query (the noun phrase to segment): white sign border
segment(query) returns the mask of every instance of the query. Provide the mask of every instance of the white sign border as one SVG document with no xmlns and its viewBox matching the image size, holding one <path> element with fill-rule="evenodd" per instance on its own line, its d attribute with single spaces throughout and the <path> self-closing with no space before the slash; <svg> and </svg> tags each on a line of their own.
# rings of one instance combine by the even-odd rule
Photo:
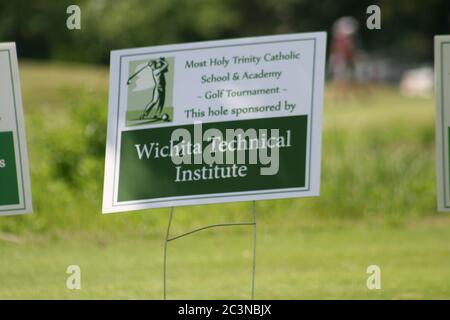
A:
<svg viewBox="0 0 450 320">
<path fill-rule="evenodd" d="M 32 205 L 31 188 L 30 177 L 25 125 L 21 92 L 21 88 L 19 74 L 18 62 L 16 50 L 16 45 L 13 41 L 6 43 L 0 43 L 0 51 L 7 51 L 9 60 L 10 69 L 12 84 L 14 106 L 16 123 L 16 130 L 13 131 L 17 173 L 20 203 L 16 205 L 0 206 L 0 216 L 24 214 L 29 214 L 33 212 Z"/>
<path fill-rule="evenodd" d="M 315 196 L 320 194 L 320 171 L 322 131 L 323 94 L 324 84 L 326 40 L 326 32 L 315 32 L 284 35 L 256 37 L 191 43 L 111 51 L 110 64 L 110 82 L 107 143 L 105 162 L 105 170 L 103 204 L 103 213 L 109 213 L 167 207 L 259 200 Z M 308 141 L 307 170 L 308 174 L 307 181 L 308 187 L 300 188 L 262 190 L 241 192 L 232 192 L 202 195 L 169 197 L 122 202 L 118 203 L 115 196 L 116 187 L 118 183 L 116 160 L 121 145 L 117 136 L 120 134 L 117 99 L 120 94 L 120 76 L 121 60 L 123 56 L 153 54 L 189 49 L 198 50 L 206 47 L 231 46 L 271 43 L 293 41 L 303 41 L 305 40 L 314 40 L 314 56 L 311 113 L 308 122 L 310 129 L 307 136 Z M 312 168 L 311 163 L 316 163 Z M 312 131 L 316 131 L 313 136 Z"/>
</svg>

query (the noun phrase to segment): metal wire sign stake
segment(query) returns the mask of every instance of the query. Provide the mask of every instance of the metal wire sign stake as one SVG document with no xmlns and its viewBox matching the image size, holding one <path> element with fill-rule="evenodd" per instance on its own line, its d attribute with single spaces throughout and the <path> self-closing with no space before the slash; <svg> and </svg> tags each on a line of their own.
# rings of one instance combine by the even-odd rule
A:
<svg viewBox="0 0 450 320">
<path fill-rule="evenodd" d="M 257 233 L 256 210 L 256 201 L 253 201 L 252 208 L 253 222 L 229 223 L 213 224 L 198 228 L 176 236 L 170 237 L 170 233 L 174 212 L 174 207 L 170 208 L 168 225 L 167 230 L 165 237 L 164 248 L 163 276 L 163 285 L 164 289 L 163 296 L 165 301 L 167 298 L 167 268 L 168 246 L 169 242 L 180 239 L 186 236 L 208 229 L 222 227 L 245 226 L 253 226 L 253 255 L 252 274 L 252 278 L 251 299 L 254 300 L 255 294 L 255 285 L 256 263 L 256 241 Z"/>
</svg>

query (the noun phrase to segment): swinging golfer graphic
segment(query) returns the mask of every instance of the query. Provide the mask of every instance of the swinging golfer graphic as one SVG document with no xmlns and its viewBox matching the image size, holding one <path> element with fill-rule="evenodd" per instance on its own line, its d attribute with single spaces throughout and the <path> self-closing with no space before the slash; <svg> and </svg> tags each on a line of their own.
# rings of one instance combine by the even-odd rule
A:
<svg viewBox="0 0 450 320">
<path fill-rule="evenodd" d="M 165 74 L 168 70 L 168 64 L 164 57 L 154 60 L 149 60 L 147 64 L 146 64 L 129 77 L 126 85 L 130 85 L 135 78 L 144 71 L 148 72 L 150 71 L 154 84 L 153 88 L 153 92 L 151 100 L 146 104 L 142 113 L 139 119 L 141 120 L 148 119 L 150 112 L 155 108 L 157 109 L 153 118 L 156 121 L 162 120 L 163 121 L 170 121 L 169 116 L 167 113 L 162 114 L 164 106 L 166 95 L 166 83 Z"/>
</svg>

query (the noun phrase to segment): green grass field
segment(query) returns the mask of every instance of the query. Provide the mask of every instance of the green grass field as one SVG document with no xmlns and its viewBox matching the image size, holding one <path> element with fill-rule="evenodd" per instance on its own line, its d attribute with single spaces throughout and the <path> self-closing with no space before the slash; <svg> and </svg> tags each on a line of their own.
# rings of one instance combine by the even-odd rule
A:
<svg viewBox="0 0 450 320">
<path fill-rule="evenodd" d="M 321 197 L 257 202 L 258 217 L 256 299 L 325 299 L 366 298 L 371 299 L 450 298 L 450 216 L 436 213 L 434 155 L 434 103 L 432 99 L 401 97 L 394 87 L 374 87 L 337 102 L 333 88 L 328 88 L 325 100 Z M 0 218 L 0 299 L 104 299 L 162 299 L 163 239 L 167 224 L 168 209 L 101 216 L 101 200 L 106 123 L 108 72 L 105 68 L 74 65 L 40 64 L 28 62 L 20 64 L 26 117 L 35 213 L 28 216 Z M 247 227 L 208 230 L 169 244 L 168 299 L 250 298 L 252 257 L 252 229 Z M 245 221 L 251 220 L 251 203 L 175 208 L 173 235 L 210 223 Z M 82 267 L 82 290 L 66 290 L 66 268 L 73 264 Z M 368 290 L 366 268 L 373 263 L 381 267 L 382 290 Z"/>
<path fill-rule="evenodd" d="M 318 230 L 267 230 L 265 223 L 260 226 L 257 251 L 256 298 L 261 299 L 383 299 L 413 299 L 448 298 L 450 290 L 450 245 L 449 222 L 446 218 L 437 224 L 406 228 L 374 227 L 322 228 Z M 2 244 L 1 283 L 0 298 L 67 299 L 162 299 L 162 231 L 159 237 L 141 239 L 126 237 L 109 240 L 100 240 L 93 238 L 76 238 L 54 241 L 31 240 L 20 244 Z M 243 230 L 228 232 L 222 230 L 208 232 L 187 238 L 182 242 L 171 244 L 169 249 L 168 286 L 168 298 L 210 299 L 223 298 L 249 299 L 251 287 L 251 233 Z M 82 269 L 82 289 L 73 291 L 65 289 L 66 267 L 77 263 Z M 382 272 L 382 290 L 371 290 L 366 289 L 366 267 L 372 264 L 380 265 Z"/>
</svg>

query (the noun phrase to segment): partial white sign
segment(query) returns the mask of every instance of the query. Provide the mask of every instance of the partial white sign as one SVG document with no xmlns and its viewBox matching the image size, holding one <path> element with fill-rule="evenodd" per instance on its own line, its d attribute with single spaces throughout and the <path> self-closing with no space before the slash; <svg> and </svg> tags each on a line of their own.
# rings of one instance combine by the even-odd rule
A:
<svg viewBox="0 0 450 320">
<path fill-rule="evenodd" d="M 7 215 L 28 213 L 32 213 L 32 207 L 29 170 L 23 112 L 16 48 L 14 43 L 0 43 L 0 215 Z"/>
<path fill-rule="evenodd" d="M 435 85 L 436 107 L 436 142 L 437 170 L 436 168 L 437 177 L 438 211 L 450 211 L 450 178 L 449 163 L 450 159 L 449 155 L 450 115 L 450 36 L 435 36 Z"/>
</svg>

